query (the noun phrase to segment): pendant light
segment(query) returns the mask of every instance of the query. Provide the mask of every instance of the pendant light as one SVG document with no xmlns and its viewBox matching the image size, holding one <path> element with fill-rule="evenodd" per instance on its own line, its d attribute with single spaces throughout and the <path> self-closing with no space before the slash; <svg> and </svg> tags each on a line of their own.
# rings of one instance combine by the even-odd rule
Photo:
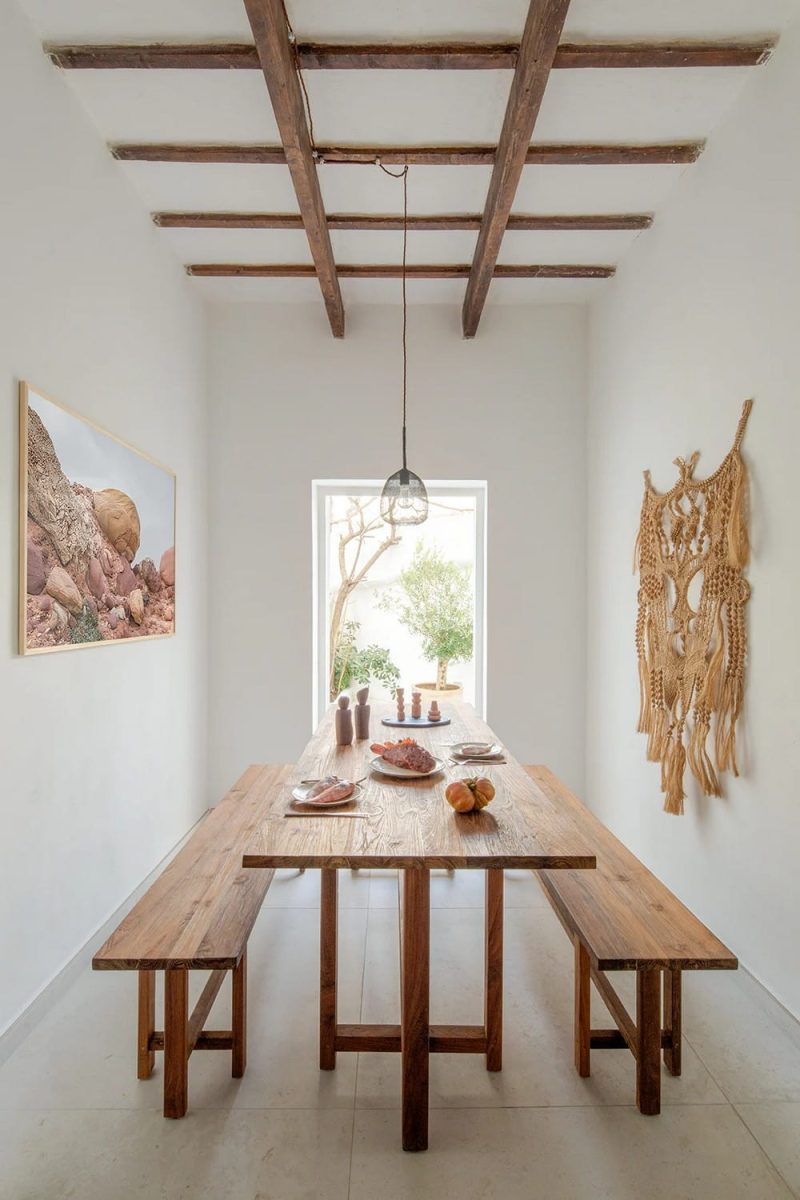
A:
<svg viewBox="0 0 800 1200">
<path fill-rule="evenodd" d="M 402 284 L 403 321 L 402 330 L 403 360 L 403 413 L 402 436 L 402 467 L 387 479 L 382 491 L 380 510 L 383 521 L 394 526 L 418 525 L 424 522 L 428 515 L 428 500 L 426 488 L 421 478 L 407 468 L 407 316 L 406 271 L 408 218 L 408 191 L 407 186 L 408 164 L 400 175 L 387 171 L 378 160 L 377 165 L 388 174 L 403 179 L 403 239 Z"/>
</svg>

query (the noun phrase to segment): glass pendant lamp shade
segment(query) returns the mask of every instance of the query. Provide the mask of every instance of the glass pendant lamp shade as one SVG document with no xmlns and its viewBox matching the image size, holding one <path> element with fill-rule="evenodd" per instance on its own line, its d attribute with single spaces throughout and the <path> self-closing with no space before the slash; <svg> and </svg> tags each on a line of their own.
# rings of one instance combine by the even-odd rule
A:
<svg viewBox="0 0 800 1200">
<path fill-rule="evenodd" d="M 403 314 L 402 335 L 403 364 L 402 387 L 403 414 L 402 419 L 402 467 L 387 479 L 381 494 L 380 510 L 382 519 L 391 526 L 412 526 L 422 524 L 428 518 L 428 498 L 425 486 L 421 478 L 407 468 L 407 310 L 406 277 L 408 221 L 408 193 L 407 188 L 408 168 L 407 164 L 399 176 L 403 181 L 403 245 L 402 268 L 402 310 Z M 378 164 L 388 175 L 395 175 L 384 168 L 378 160 Z"/>
<path fill-rule="evenodd" d="M 386 523 L 399 526 L 406 525 L 419 525 L 428 518 L 428 498 L 424 482 L 415 474 L 404 466 L 388 478 L 383 488 L 381 496 L 381 516 Z"/>
</svg>

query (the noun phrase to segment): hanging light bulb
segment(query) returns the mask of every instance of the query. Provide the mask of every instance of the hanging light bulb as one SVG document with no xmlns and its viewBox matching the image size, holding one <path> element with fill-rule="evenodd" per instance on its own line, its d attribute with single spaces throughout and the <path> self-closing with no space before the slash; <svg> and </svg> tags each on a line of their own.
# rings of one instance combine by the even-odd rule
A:
<svg viewBox="0 0 800 1200">
<path fill-rule="evenodd" d="M 408 209 L 407 192 L 408 165 L 402 171 L 404 202 L 402 282 L 403 320 L 402 342 L 403 346 L 403 414 L 402 437 L 402 467 L 387 479 L 381 495 L 381 515 L 384 521 L 392 525 L 417 525 L 424 522 L 428 515 L 428 501 L 426 488 L 420 477 L 408 469 L 406 452 L 407 432 L 406 414 L 407 410 L 407 321 L 406 266 Z"/>
</svg>

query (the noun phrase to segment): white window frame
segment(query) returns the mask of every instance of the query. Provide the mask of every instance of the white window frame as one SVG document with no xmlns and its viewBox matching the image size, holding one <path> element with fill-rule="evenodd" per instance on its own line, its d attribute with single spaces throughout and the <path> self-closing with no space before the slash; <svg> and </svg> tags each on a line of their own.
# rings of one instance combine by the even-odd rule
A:
<svg viewBox="0 0 800 1200">
<path fill-rule="evenodd" d="M 312 479 L 312 660 L 312 728 L 316 728 L 322 715 L 329 706 L 327 689 L 329 673 L 327 636 L 327 601 L 328 593 L 326 536 L 327 532 L 326 500 L 330 495 L 380 495 L 384 481 L 362 480 Z M 475 706 L 480 716 L 485 717 L 486 701 L 487 647 L 486 623 L 487 553 L 487 481 L 465 480 L 426 480 L 427 493 L 434 498 L 445 498 L 455 495 L 471 497 L 475 502 Z"/>
</svg>

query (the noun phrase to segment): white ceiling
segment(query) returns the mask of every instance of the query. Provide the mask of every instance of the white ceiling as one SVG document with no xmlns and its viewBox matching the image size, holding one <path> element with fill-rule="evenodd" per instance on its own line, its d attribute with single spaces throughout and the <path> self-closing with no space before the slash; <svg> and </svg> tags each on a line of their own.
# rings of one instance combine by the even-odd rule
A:
<svg viewBox="0 0 800 1200">
<path fill-rule="evenodd" d="M 318 71 L 305 74 L 319 143 L 496 143 L 512 74 L 491 71 Z M 536 129 L 535 141 L 668 141 L 706 139 L 756 69 L 556 70 L 551 76 Z M 262 76 L 256 71 L 110 71 L 63 71 L 104 141 L 278 142 L 277 131 Z M 298 36 L 318 40 L 396 41 L 519 38 L 529 0 L 393 0 L 287 0 Z M 19 0 L 44 42 L 252 40 L 242 0 L 70 0 Z M 747 37 L 776 33 L 800 13 L 800 0 L 619 0 L 572 0 L 563 40 L 660 38 Z M 298 211 L 288 171 L 279 166 L 118 163 L 149 209 Z M 549 213 L 656 212 L 688 166 L 596 167 L 526 167 L 514 206 L 516 212 Z M 182 262 L 309 262 L 310 254 L 303 232 L 154 229 L 154 235 Z M 617 264 L 640 233 L 624 232 L 510 232 L 504 239 L 499 262 Z M 409 176 L 410 212 L 481 212 L 490 175 L 489 167 L 412 167 Z M 323 164 L 319 173 L 328 212 L 400 212 L 402 186 L 373 167 Z M 314 301 L 320 297 L 316 280 L 196 279 L 192 285 L 211 299 Z M 597 294 L 604 281 L 495 280 L 489 303 L 581 301 Z M 332 231 L 338 262 L 399 262 L 402 234 L 394 232 Z M 410 262 L 469 262 L 475 245 L 475 232 L 419 232 L 409 235 Z M 398 280 L 342 280 L 345 302 L 399 300 Z M 412 301 L 461 303 L 465 281 L 415 281 L 409 290 Z"/>
</svg>

